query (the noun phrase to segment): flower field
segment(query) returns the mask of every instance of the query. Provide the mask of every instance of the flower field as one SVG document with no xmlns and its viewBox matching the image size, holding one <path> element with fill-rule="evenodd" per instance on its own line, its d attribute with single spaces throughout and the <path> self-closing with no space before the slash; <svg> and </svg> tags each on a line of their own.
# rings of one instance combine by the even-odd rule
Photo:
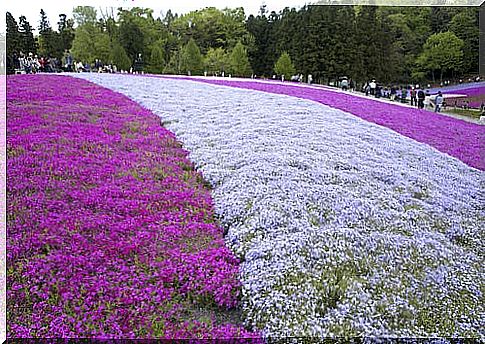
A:
<svg viewBox="0 0 485 344">
<path fill-rule="evenodd" d="M 483 159 L 485 127 L 448 117 L 429 111 L 402 107 L 394 104 L 379 102 L 369 98 L 355 97 L 350 94 L 345 94 L 313 87 L 302 87 L 289 83 L 288 84 L 265 82 L 232 80 L 228 79 L 209 79 L 196 79 L 199 81 L 214 84 L 262 91 L 271 93 L 282 94 L 315 101 L 352 114 L 365 120 L 391 129 L 403 135 L 436 148 L 440 151 L 455 157 L 480 170 L 485 170 L 485 159 Z M 194 80 L 191 78 L 183 78 L 187 80 Z"/>
<path fill-rule="evenodd" d="M 466 101 L 467 100 L 469 101 L 469 105 L 474 108 L 480 108 L 482 102 L 485 103 L 485 85 L 481 85 L 483 86 L 478 86 L 473 88 L 469 88 L 458 90 L 445 91 L 444 94 L 458 94 L 467 95 Z M 462 104 L 464 100 L 460 100 L 457 104 Z"/>
<path fill-rule="evenodd" d="M 443 93 L 456 92 L 458 93 L 460 91 L 462 92 L 467 89 L 472 89 L 481 88 L 485 87 L 485 81 L 480 81 L 482 82 L 469 82 L 460 84 L 456 84 L 442 87 L 430 88 L 429 91 L 433 94 L 437 93 L 438 91 L 442 91 Z"/>
<path fill-rule="evenodd" d="M 439 90 L 444 94 L 454 94 L 467 95 L 467 100 L 469 101 L 469 105 L 474 108 L 480 108 L 482 102 L 485 102 L 485 82 L 471 82 L 469 83 L 459 84 L 448 86 L 436 88 L 429 89 L 431 94 L 437 94 Z M 457 99 L 457 105 L 459 106 L 463 105 L 465 99 Z M 449 105 L 453 106 L 455 101 L 451 101 Z"/>
<path fill-rule="evenodd" d="M 238 89 L 184 80 L 122 75 L 78 74 L 79 78 L 85 78 L 126 95 L 161 117 L 162 124 L 174 133 L 190 153 L 188 157 L 213 187 L 215 214 L 226 233 L 225 243 L 241 262 L 240 271 L 242 310 L 246 325 L 268 337 L 293 336 L 367 336 L 416 337 L 455 336 L 484 338 L 485 305 L 482 301 L 485 291 L 483 182 L 484 166 L 480 156 L 482 128 L 427 112 L 359 101 L 348 95 L 274 84 L 271 89 L 263 83 L 224 81 Z M 293 95 L 272 94 L 258 90 Z"/>
<path fill-rule="evenodd" d="M 215 222 L 213 205 L 210 192 L 200 173 L 195 171 L 184 150 L 173 134 L 161 126 L 157 117 L 126 97 L 83 80 L 62 76 L 25 75 L 8 77 L 7 161 L 8 297 L 7 329 L 9 338 L 21 337 L 172 338 L 219 338 L 258 337 L 242 328 L 235 308 L 241 288 L 238 278 L 238 261 L 224 244 L 222 228 Z"/>
</svg>

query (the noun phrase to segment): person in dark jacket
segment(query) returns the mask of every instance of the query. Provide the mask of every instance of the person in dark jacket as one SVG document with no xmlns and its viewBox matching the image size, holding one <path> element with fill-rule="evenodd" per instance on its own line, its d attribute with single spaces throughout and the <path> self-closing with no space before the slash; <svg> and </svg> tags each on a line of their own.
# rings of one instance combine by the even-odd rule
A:
<svg viewBox="0 0 485 344">
<path fill-rule="evenodd" d="M 402 103 L 406 103 L 407 101 L 407 95 L 408 93 L 406 87 L 402 87 L 401 100 Z"/>
<path fill-rule="evenodd" d="M 417 90 L 413 87 L 411 87 L 410 92 L 411 102 L 411 106 L 417 106 Z"/>
<path fill-rule="evenodd" d="M 141 74 L 143 71 L 144 63 L 142 58 L 141 53 L 140 53 L 134 62 L 133 69 L 136 75 L 137 74 Z"/>
<path fill-rule="evenodd" d="M 424 107 L 425 94 L 423 90 L 418 87 L 417 90 L 418 110 L 419 109 L 423 109 Z"/>
</svg>

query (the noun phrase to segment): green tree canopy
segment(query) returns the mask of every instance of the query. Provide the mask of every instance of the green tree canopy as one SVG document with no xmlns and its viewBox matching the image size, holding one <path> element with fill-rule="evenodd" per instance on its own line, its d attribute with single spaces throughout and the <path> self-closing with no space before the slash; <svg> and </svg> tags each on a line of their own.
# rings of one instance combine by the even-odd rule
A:
<svg viewBox="0 0 485 344">
<path fill-rule="evenodd" d="M 11 57 L 14 53 L 17 54 L 21 51 L 21 39 L 18 25 L 15 19 L 10 12 L 6 12 L 6 33 L 7 37 L 6 44 L 7 52 Z"/>
<path fill-rule="evenodd" d="M 119 39 L 121 44 L 132 61 L 141 53 L 144 57 L 148 54 L 145 53 L 145 38 L 143 32 L 139 26 L 131 17 L 122 21 L 119 26 Z"/>
<path fill-rule="evenodd" d="M 75 37 L 72 44 L 72 51 L 73 56 L 76 60 L 80 60 L 86 63 L 87 62 L 92 63 L 95 59 L 99 59 L 105 63 L 110 63 L 112 54 L 111 49 L 111 42 L 107 33 L 101 31 L 95 25 L 88 23 L 77 28 Z"/>
<path fill-rule="evenodd" d="M 119 70 L 121 70 L 128 71 L 132 65 L 132 63 L 129 57 L 123 47 L 116 40 L 112 42 L 111 47 L 111 54 L 110 58 L 114 65 L 116 65 Z"/>
<path fill-rule="evenodd" d="M 95 24 L 97 19 L 97 12 L 95 8 L 91 6 L 78 6 L 73 9 L 73 16 L 75 21 L 78 26 L 81 26 L 85 24 Z"/>
<path fill-rule="evenodd" d="M 227 63 L 227 56 L 223 48 L 220 47 L 216 48 L 210 48 L 205 57 L 205 68 L 209 74 L 221 73 L 226 70 Z"/>
<path fill-rule="evenodd" d="M 463 49 L 463 71 L 472 71 L 475 73 L 479 72 L 478 64 L 479 58 L 479 36 L 480 32 L 476 12 L 474 9 L 468 9 L 455 15 L 452 19 L 450 25 L 450 31 L 463 41 L 464 44 Z"/>
<path fill-rule="evenodd" d="M 279 75 L 283 75 L 285 79 L 285 80 L 289 80 L 296 72 L 296 70 L 291 60 L 291 59 L 290 55 L 286 52 L 284 52 L 280 57 L 275 64 L 274 69 L 275 73 Z"/>
<path fill-rule="evenodd" d="M 75 34 L 74 25 L 74 19 L 67 19 L 66 14 L 59 14 L 58 31 L 60 43 L 59 41 L 60 48 L 59 46 L 59 51 L 63 52 L 63 51 L 71 49 Z"/>
<path fill-rule="evenodd" d="M 434 71 L 436 69 L 440 71 L 440 80 L 442 80 L 443 74 L 446 71 L 457 71 L 462 68 L 463 60 L 463 53 L 462 49 L 464 44 L 462 40 L 457 37 L 454 33 L 448 31 L 445 32 L 434 34 L 428 38 L 423 48 L 423 52 L 419 56 L 417 62 L 418 66 L 422 68 Z"/>
<path fill-rule="evenodd" d="M 60 14 L 57 31 L 47 22 L 47 16 L 42 11 L 38 37 L 33 36 L 32 29 L 23 16 L 17 25 L 11 14 L 7 14 L 7 42 L 9 55 L 16 51 L 39 53 L 60 56 L 69 48 L 85 62 L 98 58 L 107 64 L 112 61 L 118 65 L 125 65 L 127 55 L 131 65 L 140 52 L 147 71 L 176 73 L 187 72 L 187 65 L 194 56 L 196 58 L 190 72 L 198 74 L 205 69 L 210 73 L 223 71 L 237 75 L 250 75 L 253 71 L 260 76 L 271 76 L 282 53 L 287 51 L 296 70 L 306 75 L 312 74 L 314 82 L 331 82 L 344 75 L 361 84 L 372 77 L 382 83 L 406 83 L 420 80 L 424 82 L 437 73 L 448 78 L 460 75 L 467 76 L 478 72 L 478 7 L 403 7 L 381 6 L 304 6 L 298 9 L 288 8 L 268 13 L 264 4 L 257 15 L 246 18 L 243 8 L 221 10 L 209 7 L 181 15 L 169 11 L 161 18 L 154 18 L 154 10 L 140 7 L 118 8 L 116 17 L 113 10 L 98 13 L 93 6 L 79 6 L 73 9 L 73 20 Z M 463 43 L 461 60 L 456 53 L 456 41 L 442 44 L 441 57 L 425 44 L 431 35 L 443 33 L 451 31 Z M 188 45 L 190 40 L 194 41 L 204 59 L 200 68 L 198 53 Z"/>
<path fill-rule="evenodd" d="M 58 33 L 53 30 L 48 21 L 45 11 L 41 8 L 40 15 L 39 35 L 38 39 L 39 49 L 39 54 L 46 56 L 51 56 L 59 58 L 62 56 L 63 51 Z"/>
<path fill-rule="evenodd" d="M 242 43 L 238 42 L 231 53 L 229 58 L 230 70 L 229 72 L 235 76 L 242 77 L 246 77 L 251 75 L 252 71 L 249 61 L 246 49 Z"/>
<path fill-rule="evenodd" d="M 37 47 L 32 30 L 33 28 L 27 20 L 25 16 L 20 16 L 19 21 L 19 29 L 20 47 L 21 51 L 27 54 L 31 52 L 36 54 L 37 50 Z"/>
<path fill-rule="evenodd" d="M 182 71 L 189 73 L 193 75 L 200 75 L 203 70 L 203 57 L 198 46 L 197 45 L 194 39 L 190 39 L 186 46 L 183 48 L 181 59 L 182 57 L 181 65 Z"/>
<path fill-rule="evenodd" d="M 176 50 L 176 51 L 172 53 L 168 63 L 165 67 L 163 71 L 163 73 L 172 74 L 178 74 L 180 73 L 182 68 L 181 69 L 182 51 L 180 50 Z"/>
<path fill-rule="evenodd" d="M 266 11 L 264 4 L 260 10 L 260 15 L 256 16 L 250 15 L 247 20 L 246 25 L 248 31 L 252 36 L 254 40 L 254 49 L 248 52 L 249 59 L 252 67 L 257 75 L 267 75 L 271 69 L 274 61 L 270 56 L 269 52 L 273 47 L 272 40 L 269 38 L 272 32 L 270 23 L 265 15 Z"/>
<path fill-rule="evenodd" d="M 150 58 L 150 62 L 148 66 L 147 71 L 150 73 L 162 73 L 165 65 L 164 51 L 163 46 L 164 48 L 165 41 L 160 39 L 157 43 L 152 46 Z"/>
</svg>

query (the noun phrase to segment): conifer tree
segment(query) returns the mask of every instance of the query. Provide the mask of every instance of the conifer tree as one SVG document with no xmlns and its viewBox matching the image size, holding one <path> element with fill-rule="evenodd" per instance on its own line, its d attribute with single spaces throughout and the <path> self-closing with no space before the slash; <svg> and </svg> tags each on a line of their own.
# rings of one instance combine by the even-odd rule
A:
<svg viewBox="0 0 485 344">
<path fill-rule="evenodd" d="M 249 61 L 246 49 L 242 43 L 238 42 L 234 48 L 230 56 L 229 63 L 230 61 L 230 73 L 234 76 L 243 77 L 247 77 L 251 75 L 252 71 Z"/>
<path fill-rule="evenodd" d="M 287 52 L 284 52 L 275 64 L 274 69 L 275 73 L 279 75 L 284 77 L 285 80 L 289 80 L 296 72 L 295 68 L 291 60 L 291 58 Z"/>
</svg>

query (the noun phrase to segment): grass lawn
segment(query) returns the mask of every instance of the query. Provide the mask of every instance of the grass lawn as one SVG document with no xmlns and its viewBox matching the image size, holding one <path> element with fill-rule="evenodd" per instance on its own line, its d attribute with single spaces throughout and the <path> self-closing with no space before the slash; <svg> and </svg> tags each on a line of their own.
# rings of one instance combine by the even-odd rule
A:
<svg viewBox="0 0 485 344">
<path fill-rule="evenodd" d="M 467 116 L 476 119 L 480 118 L 481 114 L 480 110 L 474 109 L 464 109 L 448 107 L 449 108 L 444 109 L 443 112 L 460 115 Z"/>
</svg>

